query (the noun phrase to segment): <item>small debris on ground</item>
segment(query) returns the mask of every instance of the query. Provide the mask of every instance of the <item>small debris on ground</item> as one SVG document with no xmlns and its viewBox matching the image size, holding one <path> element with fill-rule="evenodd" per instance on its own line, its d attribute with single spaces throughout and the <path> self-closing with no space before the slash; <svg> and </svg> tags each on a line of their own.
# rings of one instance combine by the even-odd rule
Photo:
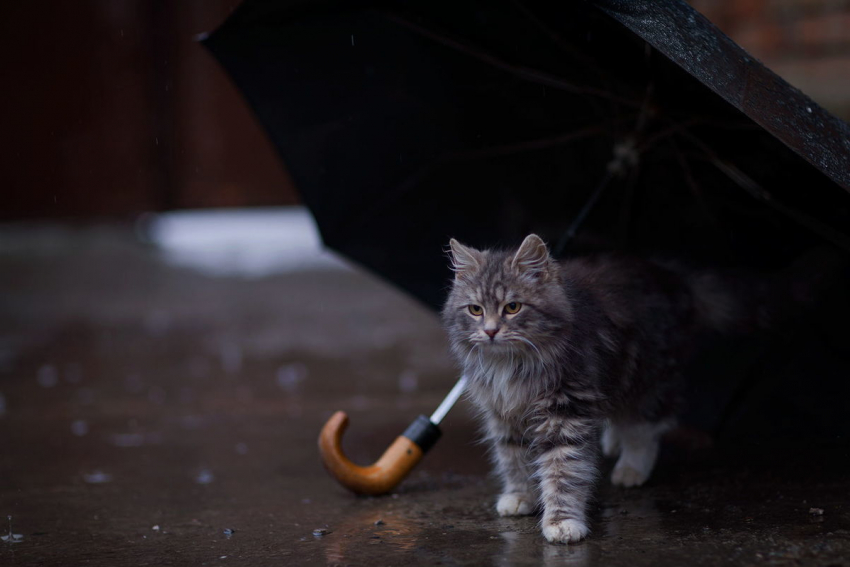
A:
<svg viewBox="0 0 850 567">
<path fill-rule="evenodd" d="M 381 519 L 379 519 L 373 523 L 375 524 L 373 525 L 378 526 L 385 525 L 385 522 Z"/>
<path fill-rule="evenodd" d="M 821 516 L 824 514 L 824 510 L 821 508 L 811 507 L 809 510 L 809 514 L 815 516 Z"/>
<path fill-rule="evenodd" d="M 224 535 L 228 538 L 230 538 L 236 531 L 236 530 L 228 528 L 223 530 Z"/>
<path fill-rule="evenodd" d="M 314 537 L 318 537 L 316 538 L 322 537 L 331 533 L 331 531 L 325 528 L 316 528 L 318 529 L 314 529 L 312 533 Z"/>
</svg>

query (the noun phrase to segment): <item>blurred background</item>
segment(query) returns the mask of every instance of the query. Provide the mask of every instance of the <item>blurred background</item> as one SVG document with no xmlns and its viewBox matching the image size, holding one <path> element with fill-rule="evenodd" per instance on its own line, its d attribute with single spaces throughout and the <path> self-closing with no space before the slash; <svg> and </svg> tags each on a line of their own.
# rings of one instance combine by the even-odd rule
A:
<svg viewBox="0 0 850 567">
<path fill-rule="evenodd" d="M 6 80 L 0 112 L 4 132 L 0 162 L 6 178 L 0 220 L 130 218 L 142 212 L 189 208 L 291 205 L 299 199 L 282 165 L 248 108 L 217 63 L 196 41 L 197 34 L 214 30 L 239 3 L 232 0 L 188 0 L 177 3 L 135 0 L 87 0 L 80 2 L 14 3 L 0 24 L 3 46 L 0 67 Z M 695 0 L 692 4 L 753 55 L 840 118 L 850 119 L 850 4 L 842 0 Z"/>
<path fill-rule="evenodd" d="M 0 173 L 0 519 L 2 564 L 92 564 L 200 564 L 238 557 L 253 565 L 274 558 L 284 564 L 399 564 L 399 554 L 417 552 L 420 564 L 479 564 L 484 557 L 500 564 L 593 564 L 611 540 L 674 565 L 729 550 L 736 557 L 817 557 L 842 559 L 850 547 L 845 467 L 831 477 L 820 469 L 836 451 L 799 459 L 800 470 L 817 478 L 795 483 L 777 479 L 774 467 L 753 487 L 750 468 L 774 463 L 750 457 L 745 466 L 695 464 L 685 475 L 662 465 L 658 485 L 639 495 L 608 491 L 593 512 L 597 539 L 583 547 L 542 549 L 534 518 L 511 522 L 494 518 L 486 452 L 476 441 L 474 417 L 464 402 L 448 416 L 443 429 L 450 432 L 392 498 L 355 500 L 324 475 L 314 446 L 317 432 L 333 410 L 344 409 L 353 417 L 345 448 L 357 463 L 371 463 L 417 414 L 431 412 L 457 379 L 436 316 L 389 284 L 323 249 L 316 227 L 282 163 L 248 106 L 198 38 L 220 25 L 238 4 L 237 0 L 82 0 L 6 3 L 0 23 L 0 126 Z M 850 120 L 850 0 L 695 0 L 693 4 L 748 51 L 837 116 Z M 823 322 L 766 348 L 741 347 L 760 369 L 750 393 L 761 405 L 730 427 L 728 438 L 745 431 L 762 438 L 801 432 L 786 416 L 831 413 L 847 399 L 845 326 L 846 292 L 817 314 Z M 826 385 L 815 397 L 798 396 L 800 367 Z M 832 442 L 841 414 L 812 420 L 811 431 Z M 703 406 L 702 423 L 716 422 L 727 399 Z M 817 523 L 799 509 L 828 510 Z M 717 375 L 709 363 L 703 373 L 707 383 Z"/>
</svg>

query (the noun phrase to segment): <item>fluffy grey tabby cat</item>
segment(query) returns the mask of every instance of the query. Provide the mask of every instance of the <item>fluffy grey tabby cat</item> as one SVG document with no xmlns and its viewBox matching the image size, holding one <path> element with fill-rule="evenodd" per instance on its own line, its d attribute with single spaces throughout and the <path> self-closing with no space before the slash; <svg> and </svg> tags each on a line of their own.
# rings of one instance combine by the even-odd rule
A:
<svg viewBox="0 0 850 567">
<path fill-rule="evenodd" d="M 705 294 L 697 293 L 698 284 L 651 262 L 613 256 L 557 262 L 551 257 L 543 240 L 530 234 L 516 251 L 475 250 L 452 240 L 450 244 L 455 280 L 442 314 L 453 352 L 470 381 L 468 393 L 483 415 L 485 431 L 503 487 L 495 509 L 501 516 L 530 515 L 542 506 L 542 531 L 548 542 L 573 543 L 588 535 L 586 508 L 598 474 L 599 435 L 603 454 L 618 457 L 610 481 L 619 486 L 636 486 L 645 482 L 653 469 L 662 433 L 671 427 L 677 407 L 680 364 L 690 351 L 700 320 L 720 326 L 727 315 L 711 294 L 711 285 L 703 286 Z"/>
</svg>

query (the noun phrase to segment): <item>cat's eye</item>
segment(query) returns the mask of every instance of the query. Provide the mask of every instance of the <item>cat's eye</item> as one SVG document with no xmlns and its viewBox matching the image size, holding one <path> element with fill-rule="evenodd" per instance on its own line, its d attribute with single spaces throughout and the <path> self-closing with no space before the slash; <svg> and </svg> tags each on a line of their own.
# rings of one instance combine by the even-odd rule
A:
<svg viewBox="0 0 850 567">
<path fill-rule="evenodd" d="M 481 306 L 477 305 L 469 305 L 468 308 L 470 313 L 475 316 L 480 316 L 482 315 L 484 310 Z"/>
<path fill-rule="evenodd" d="M 505 305 L 504 310 L 506 314 L 515 314 L 519 312 L 523 304 L 516 302 L 511 302 Z"/>
</svg>

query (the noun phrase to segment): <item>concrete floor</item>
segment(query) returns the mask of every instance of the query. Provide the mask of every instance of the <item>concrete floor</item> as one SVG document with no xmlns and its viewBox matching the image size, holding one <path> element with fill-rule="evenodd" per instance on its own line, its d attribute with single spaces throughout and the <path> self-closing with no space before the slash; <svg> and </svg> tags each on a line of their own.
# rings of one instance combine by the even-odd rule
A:
<svg viewBox="0 0 850 567">
<path fill-rule="evenodd" d="M 132 227 L 6 227 L 0 230 L 0 534 L 0 565 L 654 565 L 850 565 L 850 487 L 846 449 L 788 446 L 779 450 L 739 447 L 696 451 L 669 443 L 651 485 L 633 490 L 615 489 L 603 482 L 592 511 L 592 537 L 575 546 L 548 545 L 539 534 L 535 518 L 501 519 L 492 510 L 496 488 L 468 406 L 462 401 L 443 423 L 444 437 L 408 479 L 389 497 L 363 498 L 349 494 L 326 475 L 319 461 L 315 440 L 323 423 L 337 409 L 348 411 L 352 421 L 344 443 L 353 461 L 369 463 L 420 413 L 431 413 L 456 379 L 435 317 L 375 278 L 353 270 L 317 268 L 255 278 L 208 275 L 168 264 L 158 249 L 137 242 Z"/>
</svg>

